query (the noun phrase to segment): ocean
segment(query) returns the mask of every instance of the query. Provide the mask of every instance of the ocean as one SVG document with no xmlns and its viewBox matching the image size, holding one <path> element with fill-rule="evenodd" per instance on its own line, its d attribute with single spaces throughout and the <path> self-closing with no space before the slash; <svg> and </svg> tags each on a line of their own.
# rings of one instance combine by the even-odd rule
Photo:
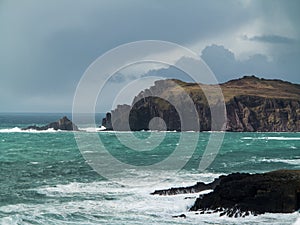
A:
<svg viewBox="0 0 300 225">
<path fill-rule="evenodd" d="M 9 114 L 1 113 L 0 121 L 0 224 L 134 224 L 266 224 L 300 224 L 300 216 L 299 212 L 288 214 L 274 214 L 268 213 L 256 216 L 251 215 L 244 218 L 231 218 L 214 213 L 210 214 L 196 214 L 188 211 L 199 194 L 182 194 L 174 196 L 154 196 L 149 194 L 157 189 L 192 185 L 200 181 L 209 182 L 221 175 L 236 172 L 246 172 L 250 173 L 263 172 L 280 169 L 300 169 L 300 133 L 224 133 L 224 140 L 212 163 L 204 170 L 199 171 L 199 165 L 210 137 L 214 133 L 206 132 L 201 133 L 189 132 L 94 132 L 89 124 L 79 126 L 84 130 L 79 132 L 81 138 L 96 134 L 111 155 L 120 164 L 116 165 L 109 163 L 107 171 L 94 166 L 87 154 L 93 154 L 99 150 L 91 143 L 86 143 L 84 150 L 79 147 L 75 132 L 49 130 L 45 131 L 23 131 L 19 129 L 33 124 L 43 125 L 57 120 L 66 114 L 51 113 L 17 113 Z M 187 139 L 194 140 L 197 135 L 198 140 L 191 154 L 189 150 L 193 147 L 188 140 L 177 157 L 186 160 L 186 165 L 171 168 L 162 166 L 154 169 L 150 166 L 168 159 L 181 140 L 181 135 L 185 135 Z M 131 149 L 120 142 L 119 137 L 138 147 L 136 138 L 148 144 L 149 149 L 142 151 Z M 118 169 L 119 180 L 109 174 L 110 169 Z M 171 217 L 185 213 L 186 218 L 175 218 Z M 95 121 L 100 124 L 102 115 L 98 114 Z M 96 162 L 101 163 L 102 158 L 100 153 Z M 153 144 L 157 139 L 161 142 Z M 128 169 L 125 165 L 132 165 Z M 103 166 L 108 163 L 103 161 Z M 123 170 L 119 165 L 124 165 Z M 67 115 L 71 120 L 71 115 Z"/>
</svg>

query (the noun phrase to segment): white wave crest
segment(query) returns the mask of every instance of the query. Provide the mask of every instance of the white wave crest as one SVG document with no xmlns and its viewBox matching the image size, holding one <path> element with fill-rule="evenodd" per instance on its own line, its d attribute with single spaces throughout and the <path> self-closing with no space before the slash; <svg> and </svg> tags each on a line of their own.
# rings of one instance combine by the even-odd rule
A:
<svg viewBox="0 0 300 225">
<path fill-rule="evenodd" d="M 35 129 L 22 130 L 22 128 L 16 127 L 12 128 L 0 129 L 0 133 L 46 133 L 61 132 L 61 130 L 55 130 L 52 128 L 50 128 L 46 130 L 33 130 Z"/>
<path fill-rule="evenodd" d="M 284 163 L 292 165 L 299 165 L 300 167 L 300 159 L 278 159 L 274 158 L 276 159 L 262 159 L 258 161 L 265 162 L 277 162 Z"/>
<path fill-rule="evenodd" d="M 97 132 L 106 130 L 106 127 L 102 126 L 99 128 L 94 127 L 80 128 L 81 131 L 92 132 Z"/>
<path fill-rule="evenodd" d="M 291 141 L 300 140 L 300 137 L 244 137 L 240 139 L 245 140 L 284 140 Z"/>
<path fill-rule="evenodd" d="M 275 214 L 268 213 L 256 216 L 251 215 L 245 218 L 241 218 L 220 217 L 218 213 L 198 215 L 188 211 L 200 193 L 169 196 L 164 196 L 150 195 L 150 189 L 124 187 L 108 181 L 103 182 L 81 183 L 75 182 L 53 186 L 46 186 L 35 189 L 38 193 L 44 194 L 53 198 L 70 197 L 68 201 L 48 201 L 47 204 L 17 204 L 7 205 L 0 207 L 0 212 L 10 216 L 4 218 L 0 218 L 0 224 L 20 224 L 27 220 L 32 221 L 38 224 L 74 224 L 113 224 L 130 224 L 134 221 L 138 221 L 133 224 L 220 224 L 268 224 L 272 225 L 293 224 L 299 224 L 299 212 L 288 214 L 277 213 Z M 172 218 L 173 215 L 179 215 L 184 213 L 188 218 Z M 72 215 L 80 215 L 79 219 L 74 221 Z M 79 197 L 80 195 L 81 200 L 72 200 L 72 197 Z M 56 217 L 50 217 L 46 215 L 53 215 Z"/>
</svg>

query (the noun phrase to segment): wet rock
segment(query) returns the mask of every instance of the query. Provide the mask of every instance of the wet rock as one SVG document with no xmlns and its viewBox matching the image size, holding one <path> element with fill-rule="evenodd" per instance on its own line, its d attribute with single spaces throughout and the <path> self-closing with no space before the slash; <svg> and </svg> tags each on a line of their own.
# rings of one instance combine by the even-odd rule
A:
<svg viewBox="0 0 300 225">
<path fill-rule="evenodd" d="M 171 216 L 174 218 L 186 218 L 186 215 L 184 214 L 179 214 L 181 215 Z"/>
<path fill-rule="evenodd" d="M 102 119 L 102 127 L 103 125 L 106 129 L 107 130 L 113 130 L 112 124 L 111 113 L 107 112 L 109 113 L 106 113 L 106 117 Z"/>
<path fill-rule="evenodd" d="M 46 130 L 50 129 L 59 130 L 76 131 L 78 131 L 79 130 L 77 126 L 70 120 L 65 116 L 64 117 L 55 122 L 53 122 L 47 125 L 43 126 L 40 127 L 35 125 L 24 128 L 21 130 L 27 130 L 31 129 L 36 130 Z"/>
<path fill-rule="evenodd" d="M 206 190 L 213 189 L 219 184 L 220 180 L 220 178 L 218 178 L 213 181 L 213 182 L 206 184 L 202 182 L 197 182 L 195 185 L 186 187 L 179 187 L 167 189 L 161 190 L 156 190 L 152 193 L 150 194 L 155 195 L 173 195 L 182 194 L 193 193 L 197 193 Z"/>
<path fill-rule="evenodd" d="M 242 174 L 236 173 L 221 177 L 219 184 L 215 187 L 213 192 L 206 194 L 202 198 L 198 198 L 190 210 L 193 211 L 207 211 L 216 210 L 221 208 L 223 209 L 219 216 L 226 215 L 230 217 L 248 216 L 250 211 L 254 215 L 262 214 L 267 212 L 272 213 L 291 213 L 300 209 L 300 170 L 280 170 L 267 173 L 259 174 Z"/>
</svg>

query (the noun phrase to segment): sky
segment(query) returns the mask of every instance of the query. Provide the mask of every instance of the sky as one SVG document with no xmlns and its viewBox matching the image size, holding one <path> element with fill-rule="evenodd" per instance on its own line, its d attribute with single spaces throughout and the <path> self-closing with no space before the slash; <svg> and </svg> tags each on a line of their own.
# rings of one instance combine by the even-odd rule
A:
<svg viewBox="0 0 300 225">
<path fill-rule="evenodd" d="M 213 72 L 220 83 L 247 75 L 255 75 L 262 78 L 279 79 L 300 84 L 300 28 L 299 24 L 300 18 L 300 0 L 186 0 L 147 0 L 104 0 L 47 0 L 43 1 L 35 0 L 20 1 L 16 0 L 0 0 L 0 112 L 71 112 L 73 99 L 78 83 L 86 70 L 91 63 L 106 52 L 122 44 L 144 40 L 159 40 L 173 42 L 188 48 L 198 54 L 207 64 Z M 121 89 L 128 81 L 136 79 L 156 70 L 169 70 L 165 65 L 149 64 L 136 66 L 120 71 L 107 84 L 103 91 L 106 96 L 114 96 L 113 91 Z M 102 112 L 109 110 L 111 98 L 107 98 L 101 101 L 96 109 Z M 178 74 L 174 72 L 174 78 L 182 78 Z M 170 55 L 176 61 L 182 60 Z"/>
</svg>

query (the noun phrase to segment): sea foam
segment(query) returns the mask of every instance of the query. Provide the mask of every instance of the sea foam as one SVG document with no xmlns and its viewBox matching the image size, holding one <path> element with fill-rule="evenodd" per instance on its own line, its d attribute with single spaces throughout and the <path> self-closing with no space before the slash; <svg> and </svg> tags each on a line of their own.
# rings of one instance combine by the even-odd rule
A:
<svg viewBox="0 0 300 225">
<path fill-rule="evenodd" d="M 300 137 L 244 137 L 240 139 L 245 140 L 277 140 L 292 141 L 299 140 L 300 142 Z"/>
<path fill-rule="evenodd" d="M 55 130 L 52 128 L 50 128 L 46 130 L 37 130 L 33 129 L 23 130 L 24 129 L 17 127 L 13 127 L 15 128 L 10 128 L 0 129 L 0 133 L 45 133 L 56 132 L 60 132 L 63 130 Z"/>
</svg>

